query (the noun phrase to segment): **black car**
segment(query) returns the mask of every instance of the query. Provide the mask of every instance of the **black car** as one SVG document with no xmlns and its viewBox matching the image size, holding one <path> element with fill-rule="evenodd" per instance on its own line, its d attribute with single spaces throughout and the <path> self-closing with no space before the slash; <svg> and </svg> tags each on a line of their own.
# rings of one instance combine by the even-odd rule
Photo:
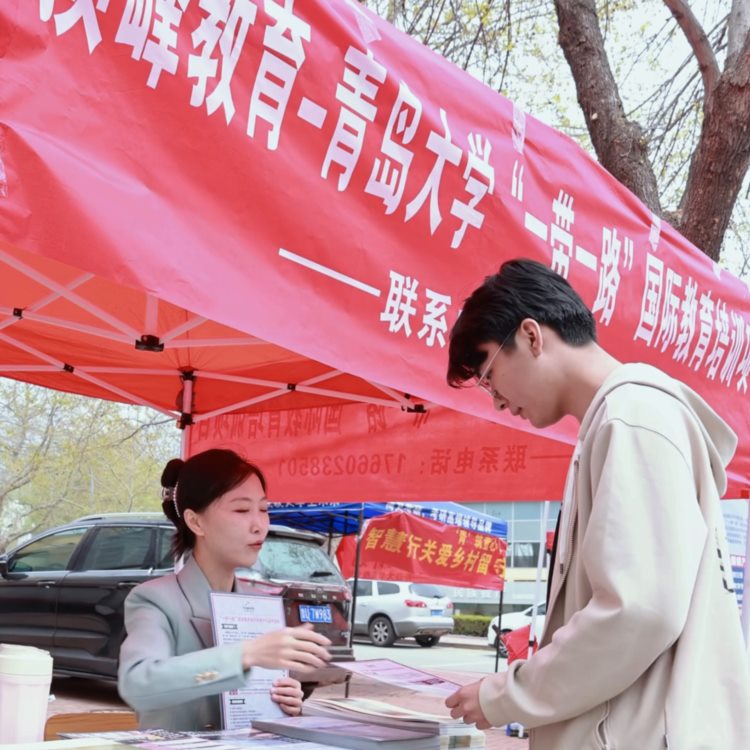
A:
<svg viewBox="0 0 750 750">
<path fill-rule="evenodd" d="M 162 513 L 92 515 L 46 531 L 0 557 L 0 642 L 34 646 L 49 650 L 54 659 L 54 673 L 116 680 L 120 645 L 124 637 L 123 603 L 130 590 L 137 584 L 172 572 L 174 565 L 170 550 L 174 528 Z M 324 539 L 320 535 L 272 525 L 254 568 L 238 570 L 238 577 L 264 580 L 282 585 L 287 625 L 310 621 L 331 640 L 332 661 L 352 660 L 348 624 L 350 593 L 341 575 L 323 549 Z M 348 673 L 335 667 L 327 667 L 312 674 L 298 675 L 307 695 L 315 686 L 343 681 Z"/>
</svg>

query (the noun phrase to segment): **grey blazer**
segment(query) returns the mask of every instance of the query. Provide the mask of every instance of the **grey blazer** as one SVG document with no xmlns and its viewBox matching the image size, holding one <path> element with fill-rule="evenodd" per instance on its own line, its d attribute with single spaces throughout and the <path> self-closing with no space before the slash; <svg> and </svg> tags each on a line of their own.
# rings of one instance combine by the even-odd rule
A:
<svg viewBox="0 0 750 750">
<path fill-rule="evenodd" d="M 221 727 L 220 692 L 243 687 L 248 673 L 242 670 L 242 643 L 214 647 L 210 612 L 209 583 L 191 555 L 180 572 L 149 581 L 134 588 L 125 601 L 125 624 L 127 636 L 121 647 L 118 677 L 118 688 L 121 696 L 137 712 L 141 728 L 160 728 L 189 731 Z"/>
</svg>

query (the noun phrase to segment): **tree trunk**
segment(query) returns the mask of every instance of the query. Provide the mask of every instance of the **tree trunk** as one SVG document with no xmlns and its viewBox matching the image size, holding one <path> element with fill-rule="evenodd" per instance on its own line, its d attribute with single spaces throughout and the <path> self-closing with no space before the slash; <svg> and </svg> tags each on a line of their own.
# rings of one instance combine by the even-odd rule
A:
<svg viewBox="0 0 750 750">
<path fill-rule="evenodd" d="M 704 118 L 700 139 L 692 159 L 686 188 L 681 205 L 677 230 L 714 260 L 719 260 L 722 242 L 730 220 L 734 206 L 750 162 L 750 39 L 748 39 L 734 65 L 723 73 L 704 108 Z"/>
<path fill-rule="evenodd" d="M 631 190 L 655 213 L 661 213 L 658 189 L 655 175 L 648 156 L 648 144 L 638 123 L 629 121 L 625 115 L 617 84 L 610 68 L 599 24 L 595 0 L 555 0 L 559 26 L 559 42 L 573 75 L 580 105 L 599 161 L 612 175 Z"/>
</svg>

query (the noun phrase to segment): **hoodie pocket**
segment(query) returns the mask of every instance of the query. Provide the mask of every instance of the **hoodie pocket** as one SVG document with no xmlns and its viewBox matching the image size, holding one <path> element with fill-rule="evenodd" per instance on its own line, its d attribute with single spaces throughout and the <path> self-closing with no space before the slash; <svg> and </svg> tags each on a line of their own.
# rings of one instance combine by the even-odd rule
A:
<svg viewBox="0 0 750 750">
<path fill-rule="evenodd" d="M 595 732 L 595 737 L 597 745 L 601 750 L 611 750 L 611 746 L 609 742 L 607 728 L 607 722 L 610 712 L 610 703 L 608 700 L 604 707 L 604 711 L 603 715 L 596 725 Z"/>
</svg>

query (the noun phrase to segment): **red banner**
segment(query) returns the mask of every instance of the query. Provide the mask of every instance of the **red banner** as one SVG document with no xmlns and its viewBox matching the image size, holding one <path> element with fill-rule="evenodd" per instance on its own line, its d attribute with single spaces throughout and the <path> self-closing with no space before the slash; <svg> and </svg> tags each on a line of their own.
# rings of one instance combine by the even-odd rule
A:
<svg viewBox="0 0 750 750">
<path fill-rule="evenodd" d="M 383 580 L 402 580 L 414 582 L 439 583 L 450 586 L 498 590 L 504 587 L 507 543 L 503 539 L 448 525 L 400 511 L 396 511 L 368 521 L 360 543 L 359 577 Z M 347 570 L 344 575 L 351 578 L 354 570 Z M 344 556 L 344 561 L 351 559 L 351 554 Z"/>
<path fill-rule="evenodd" d="M 0 98 L 0 246 L 31 251 L 130 286 L 373 383 L 528 430 L 523 421 L 495 414 L 483 393 L 458 393 L 445 386 L 446 336 L 467 294 L 508 256 L 536 257 L 570 280 L 595 312 L 602 343 L 620 359 L 653 363 L 698 389 L 740 435 L 740 451 L 730 467 L 731 494 L 748 487 L 750 472 L 750 291 L 660 220 L 577 145 L 351 0 L 202 3 L 136 4 L 122 0 L 3 0 L 0 11 L 3 81 Z M 568 423 L 547 430 L 547 436 L 571 443 L 576 430 Z"/>
<path fill-rule="evenodd" d="M 478 501 L 559 499 L 570 454 L 569 446 L 529 433 L 521 432 L 443 408 L 412 414 L 374 405 L 348 405 L 248 414 L 224 415 L 197 423 L 190 431 L 190 455 L 212 447 L 232 448 L 261 466 L 269 482 L 269 496 L 278 501 L 349 501 L 363 498 L 374 502 L 443 500 Z"/>
</svg>

